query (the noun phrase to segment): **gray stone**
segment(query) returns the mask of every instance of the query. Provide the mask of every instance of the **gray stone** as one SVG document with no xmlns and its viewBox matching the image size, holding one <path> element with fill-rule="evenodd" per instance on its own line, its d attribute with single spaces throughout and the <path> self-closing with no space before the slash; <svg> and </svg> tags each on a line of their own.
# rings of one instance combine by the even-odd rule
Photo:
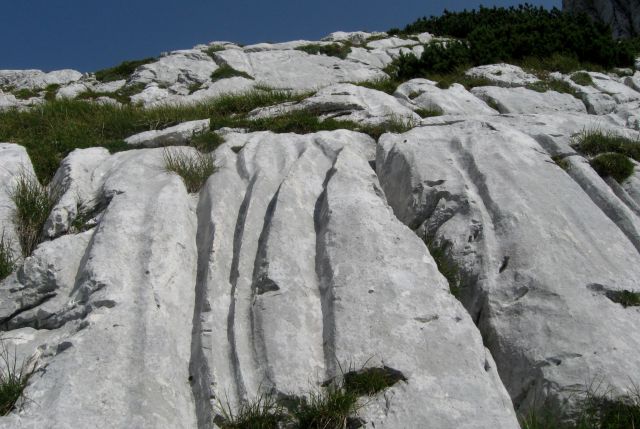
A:
<svg viewBox="0 0 640 429">
<path fill-rule="evenodd" d="M 539 113 L 562 112 L 571 112 L 586 113 L 586 108 L 584 103 L 580 100 L 569 94 L 560 93 L 555 91 L 547 91 L 542 93 L 521 87 L 511 88 L 507 88 L 488 86 L 483 87 L 476 87 L 471 90 L 471 93 L 483 100 L 498 107 L 500 113 Z"/>
<path fill-rule="evenodd" d="M 210 119 L 204 119 L 185 122 L 174 126 L 159 130 L 152 130 L 143 132 L 126 138 L 125 142 L 131 146 L 153 147 L 184 145 L 188 143 L 194 135 L 203 133 L 209 129 Z"/>
<path fill-rule="evenodd" d="M 397 97 L 407 105 L 416 108 L 433 110 L 448 115 L 476 115 L 497 114 L 498 112 L 491 108 L 483 101 L 468 91 L 461 84 L 452 84 L 448 89 L 442 89 L 437 86 L 436 82 L 424 79 L 413 79 L 398 86 L 394 94 Z"/>
<path fill-rule="evenodd" d="M 474 67 L 466 71 L 465 74 L 472 77 L 482 78 L 487 79 L 498 86 L 507 87 L 525 86 L 540 81 L 537 77 L 524 71 L 520 67 L 508 64 L 501 63 L 501 64 L 486 65 Z"/>
</svg>

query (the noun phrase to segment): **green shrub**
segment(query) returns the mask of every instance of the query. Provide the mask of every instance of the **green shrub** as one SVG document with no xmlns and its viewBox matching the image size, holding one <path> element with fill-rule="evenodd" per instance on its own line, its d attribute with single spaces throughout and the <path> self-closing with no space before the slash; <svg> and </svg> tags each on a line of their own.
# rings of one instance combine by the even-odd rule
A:
<svg viewBox="0 0 640 429">
<path fill-rule="evenodd" d="M 625 155 L 617 153 L 604 153 L 599 155 L 598 155 L 590 161 L 592 167 L 602 177 L 613 177 L 617 182 L 621 183 L 634 173 L 634 163 Z"/>
<path fill-rule="evenodd" d="M 40 184 L 35 176 L 26 172 L 22 172 L 16 178 L 16 184 L 10 193 L 10 197 L 15 206 L 13 217 L 13 222 L 18 236 L 24 258 L 29 256 L 35 249 L 40 240 L 43 228 L 50 214 L 60 195 L 59 189 L 47 187 Z"/>
<path fill-rule="evenodd" d="M 212 58 L 215 59 L 215 55 L 213 55 L 217 52 L 224 51 L 226 48 L 222 45 L 213 45 L 208 47 L 203 51 Z"/>
<path fill-rule="evenodd" d="M 584 72 L 576 72 L 578 73 L 574 73 L 571 77 L 571 80 L 577 84 L 583 86 L 589 86 L 593 85 L 593 81 L 591 77 L 588 73 Z"/>
<path fill-rule="evenodd" d="M 165 148 L 163 155 L 164 163 L 164 167 L 167 172 L 173 172 L 181 177 L 189 193 L 194 193 L 199 191 L 207 180 L 215 171 L 215 160 L 212 154 L 205 154 L 198 152 L 194 153 L 176 149 Z"/>
<path fill-rule="evenodd" d="M 640 293 L 632 291 L 626 290 L 622 290 L 620 291 L 608 291 L 606 294 L 607 297 L 614 302 L 621 304 L 624 308 L 640 306 Z"/>
<path fill-rule="evenodd" d="M 347 43 L 334 43 L 325 45 L 317 44 L 310 44 L 298 47 L 296 49 L 307 53 L 313 55 L 317 55 L 321 54 L 324 55 L 337 57 L 342 59 L 346 59 L 346 58 L 351 51 L 351 45 Z"/>
<path fill-rule="evenodd" d="M 158 58 L 150 57 L 141 60 L 125 61 L 115 67 L 99 70 L 95 72 L 95 79 L 101 82 L 110 82 L 129 78 L 135 71 L 138 67 L 156 61 Z"/>
<path fill-rule="evenodd" d="M 388 367 L 372 367 L 370 368 L 361 368 L 358 370 L 351 370 L 343 375 L 343 387 L 346 391 L 354 394 L 358 396 L 373 396 L 385 390 L 400 381 L 407 381 L 401 372 Z"/>
<path fill-rule="evenodd" d="M 279 404 L 275 397 L 270 394 L 261 394 L 255 400 L 248 402 L 243 402 L 235 414 L 228 404 L 226 406 L 218 402 L 218 415 L 215 422 L 221 429 L 278 429 L 282 423 L 289 421 L 289 416 L 285 408 Z"/>
<path fill-rule="evenodd" d="M 458 68 L 503 62 L 518 63 L 550 71 L 568 72 L 583 68 L 594 68 L 609 69 L 613 67 L 629 67 L 634 65 L 636 53 L 640 52 L 640 43 L 635 41 L 620 41 L 613 39 L 610 28 L 583 15 L 574 15 L 562 12 L 555 8 L 550 10 L 525 4 L 517 7 L 503 8 L 489 8 L 481 7 L 477 10 L 457 12 L 446 12 L 440 17 L 422 18 L 407 26 L 400 34 L 425 32 L 462 39 L 448 43 L 451 53 L 439 42 L 427 45 L 425 51 L 419 59 L 411 55 L 400 56 L 395 62 L 396 78 L 405 80 L 417 77 L 425 77 L 427 73 L 449 73 Z"/>
<path fill-rule="evenodd" d="M 237 70 L 227 64 L 223 64 L 216 69 L 211 75 L 211 80 L 215 82 L 215 81 L 234 77 L 242 77 L 248 79 L 254 80 L 254 78 L 245 72 Z"/>
<path fill-rule="evenodd" d="M 5 233 L 4 228 L 0 237 L 0 280 L 2 280 L 12 273 L 16 267 L 14 258 L 13 253 L 11 247 L 11 241 L 5 237 Z"/>
<path fill-rule="evenodd" d="M 30 362 L 24 362 L 18 366 L 15 350 L 12 354 L 7 347 L 4 340 L 0 337 L 0 417 L 9 414 L 14 408 L 16 404 L 21 397 L 29 379 L 33 372 L 33 368 L 30 368 Z"/>
</svg>

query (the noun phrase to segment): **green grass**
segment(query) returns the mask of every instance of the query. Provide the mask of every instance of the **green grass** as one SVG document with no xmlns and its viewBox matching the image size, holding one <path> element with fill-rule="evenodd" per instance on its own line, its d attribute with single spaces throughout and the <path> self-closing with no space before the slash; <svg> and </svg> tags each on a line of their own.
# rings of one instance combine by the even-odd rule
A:
<svg viewBox="0 0 640 429">
<path fill-rule="evenodd" d="M 16 185 L 10 192 L 10 197 L 15 206 L 13 217 L 13 222 L 18 236 L 24 258 L 29 256 L 35 249 L 41 238 L 43 228 L 50 213 L 57 201 L 60 195 L 60 190 L 41 185 L 35 176 L 25 172 L 21 172 L 16 178 Z"/>
<path fill-rule="evenodd" d="M 358 397 L 355 393 L 346 390 L 339 386 L 330 385 L 321 390 L 309 392 L 305 397 L 299 399 L 291 412 L 297 424 L 296 428 L 305 429 L 315 429 L 344 428 L 349 417 L 357 413 L 359 408 Z"/>
<path fill-rule="evenodd" d="M 436 106 L 429 108 L 423 108 L 415 110 L 415 112 L 423 118 L 441 116 L 444 114 L 442 110 L 439 107 Z"/>
<path fill-rule="evenodd" d="M 606 296 L 612 301 L 621 304 L 624 308 L 631 307 L 635 307 L 640 306 L 640 293 L 632 291 L 626 290 L 619 291 L 607 291 Z"/>
<path fill-rule="evenodd" d="M 212 58 L 215 59 L 215 55 L 213 55 L 217 52 L 224 51 L 226 48 L 222 45 L 213 45 L 208 47 L 202 52 L 204 52 Z"/>
<path fill-rule="evenodd" d="M 242 77 L 247 79 L 254 80 L 254 78 L 245 72 L 237 70 L 227 64 L 223 64 L 216 69 L 211 75 L 211 80 L 215 82 L 219 80 L 224 79 L 235 77 Z"/>
<path fill-rule="evenodd" d="M 205 154 L 198 152 L 194 153 L 185 151 L 178 149 L 165 148 L 163 155 L 164 165 L 165 170 L 179 175 L 182 179 L 189 193 L 195 193 L 199 191 L 207 180 L 216 170 L 215 163 L 215 157 L 211 154 Z"/>
<path fill-rule="evenodd" d="M 30 98 L 39 96 L 41 90 L 39 89 L 24 88 L 17 90 L 16 89 L 13 93 L 13 94 L 17 99 L 24 100 L 30 99 Z"/>
<path fill-rule="evenodd" d="M 627 429 L 640 428 L 640 396 L 637 391 L 628 396 L 613 397 L 610 392 L 601 393 L 587 392 L 579 402 L 571 420 L 564 416 L 561 410 L 553 410 L 545 408 L 532 412 L 521 418 L 522 429 Z"/>
<path fill-rule="evenodd" d="M 3 230 L 0 236 L 0 280 L 2 280 L 11 274 L 15 270 L 16 266 L 13 254 L 11 247 L 11 241 L 5 237 L 5 231 Z"/>
<path fill-rule="evenodd" d="M 619 153 L 602 153 L 591 159 L 590 163 L 593 169 L 602 177 L 611 177 L 620 183 L 621 183 L 633 174 L 634 170 L 634 164 L 627 156 Z"/>
<path fill-rule="evenodd" d="M 373 396 L 385 390 L 400 381 L 406 381 L 404 375 L 399 371 L 386 367 L 381 368 L 377 367 L 361 368 L 358 370 L 351 370 L 343 375 L 343 388 L 348 392 L 361 396 Z"/>
<path fill-rule="evenodd" d="M 33 372 L 29 367 L 30 362 L 24 362 L 20 365 L 18 365 L 15 351 L 11 353 L 6 345 L 4 340 L 0 337 L 0 416 L 6 415 L 12 411 L 21 397 L 29 379 Z"/>
<path fill-rule="evenodd" d="M 158 58 L 151 57 L 140 60 L 125 61 L 115 67 L 99 70 L 94 73 L 97 81 L 104 82 L 110 82 L 129 78 L 138 67 L 156 61 Z"/>
<path fill-rule="evenodd" d="M 566 158 L 566 157 L 559 155 L 555 156 L 550 157 L 556 165 L 557 165 L 564 170 L 567 171 L 571 168 L 571 164 L 570 163 Z"/>
<path fill-rule="evenodd" d="M 584 72 L 576 72 L 571 75 L 571 80 L 577 84 L 583 86 L 589 86 L 593 85 L 593 81 L 591 77 L 588 73 Z"/>
<path fill-rule="evenodd" d="M 625 155 L 637 161 L 640 161 L 640 141 L 627 138 L 611 132 L 605 132 L 598 130 L 585 130 L 578 135 L 573 139 L 572 144 L 580 152 L 587 155 L 594 156 L 603 153 L 612 152 Z"/>
<path fill-rule="evenodd" d="M 346 58 L 351 51 L 351 45 L 347 43 L 333 43 L 325 45 L 317 44 L 310 44 L 302 46 L 296 48 L 296 50 L 302 51 L 312 55 L 323 55 L 337 57 L 342 59 L 346 59 Z"/>
<path fill-rule="evenodd" d="M 547 79 L 542 79 L 537 82 L 527 85 L 526 88 L 542 93 L 548 91 L 556 91 L 556 92 L 569 94 L 579 99 L 579 94 L 568 82 L 561 80 L 550 78 L 545 78 Z"/>
<path fill-rule="evenodd" d="M 451 257 L 449 250 L 449 246 L 445 244 L 437 245 L 432 241 L 427 242 L 427 244 L 429 251 L 435 262 L 440 273 L 444 276 L 448 283 L 451 292 L 454 297 L 460 299 L 461 293 L 461 278 L 459 269 Z"/>
<path fill-rule="evenodd" d="M 376 80 L 368 81 L 364 81 L 353 83 L 356 85 L 384 92 L 388 94 L 393 94 L 397 88 L 400 82 L 394 80 L 389 78 L 381 78 Z"/>
<path fill-rule="evenodd" d="M 129 147 L 122 141 L 127 137 L 143 131 L 165 128 L 186 121 L 209 118 L 220 126 L 234 126 L 238 120 L 235 115 L 241 116 L 256 108 L 292 101 L 300 101 L 310 94 L 294 94 L 290 92 L 273 90 L 255 90 L 240 94 L 228 94 L 190 106 L 166 106 L 147 109 L 138 106 L 128 105 L 121 106 L 101 105 L 80 100 L 52 100 L 26 111 L 10 110 L 0 112 L 0 141 L 9 141 L 25 146 L 31 159 L 38 178 L 44 183 L 48 183 L 55 173 L 61 160 L 74 149 L 101 146 L 114 150 L 121 150 Z"/>
<path fill-rule="evenodd" d="M 218 415 L 215 422 L 220 429 L 278 429 L 282 423 L 289 421 L 289 416 L 285 408 L 279 404 L 275 397 L 269 394 L 261 394 L 252 401 L 242 403 L 235 413 L 229 405 L 224 405 L 218 402 Z"/>
<path fill-rule="evenodd" d="M 145 84 L 138 83 L 136 84 L 123 86 L 123 87 L 114 92 L 98 92 L 90 90 L 86 91 L 82 93 L 77 96 L 77 100 L 95 100 L 100 97 L 107 97 L 112 98 L 119 102 L 123 104 L 130 104 L 132 96 L 141 92 L 145 89 Z"/>
<path fill-rule="evenodd" d="M 207 132 L 199 134 L 194 135 L 190 142 L 190 146 L 195 147 L 199 151 L 205 153 L 209 153 L 213 151 L 224 142 L 224 138 L 216 132 L 211 131 L 207 131 Z"/>
</svg>

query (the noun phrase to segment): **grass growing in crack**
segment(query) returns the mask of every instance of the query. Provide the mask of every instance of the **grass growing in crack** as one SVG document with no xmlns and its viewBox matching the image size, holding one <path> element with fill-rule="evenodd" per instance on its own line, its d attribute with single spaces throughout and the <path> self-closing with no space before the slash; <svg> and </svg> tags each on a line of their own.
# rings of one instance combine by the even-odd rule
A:
<svg viewBox="0 0 640 429">
<path fill-rule="evenodd" d="M 216 69 L 211 75 L 211 80 L 214 82 L 219 80 L 224 79 L 235 77 L 242 77 L 247 79 L 254 80 L 254 78 L 245 72 L 237 70 L 227 64 L 223 64 Z"/>
<path fill-rule="evenodd" d="M 22 88 L 23 89 L 16 90 L 12 93 L 17 99 L 24 100 L 30 99 L 30 98 L 39 96 L 40 92 L 40 89 Z"/>
<path fill-rule="evenodd" d="M 12 411 L 21 397 L 29 379 L 33 372 L 30 368 L 30 362 L 23 362 L 19 366 L 15 350 L 12 354 L 8 348 L 4 339 L 0 338 L 0 416 L 6 415 Z"/>
<path fill-rule="evenodd" d="M 602 153 L 591 159 L 590 163 L 593 169 L 602 177 L 611 177 L 620 183 L 621 183 L 633 174 L 634 170 L 634 163 L 625 155 L 617 153 Z"/>
<path fill-rule="evenodd" d="M 346 59 L 346 58 L 351 51 L 351 46 L 347 43 L 334 43 L 325 45 L 317 44 L 311 44 L 303 45 L 294 49 L 305 52 L 312 55 L 317 55 L 321 54 L 323 55 L 337 57 L 342 59 Z"/>
<path fill-rule="evenodd" d="M 449 251 L 449 246 L 446 244 L 437 244 L 433 241 L 427 241 L 427 246 L 431 255 L 435 262 L 440 273 L 444 276 L 448 283 L 451 292 L 454 297 L 460 299 L 461 292 L 460 282 L 461 284 L 460 272 L 458 266 L 454 263 Z"/>
<path fill-rule="evenodd" d="M 100 97 L 108 97 L 114 99 L 119 102 L 123 104 L 130 104 L 132 96 L 141 92 L 145 89 L 145 84 L 139 83 L 136 84 L 123 86 L 123 87 L 114 92 L 99 92 L 88 90 L 80 94 L 75 98 L 78 100 L 95 100 Z"/>
<path fill-rule="evenodd" d="M 606 296 L 612 301 L 621 304 L 624 308 L 640 306 L 640 293 L 632 291 L 626 290 L 619 291 L 607 291 Z"/>
<path fill-rule="evenodd" d="M 571 80 L 577 84 L 583 86 L 589 86 L 593 85 L 593 81 L 591 77 L 588 73 L 584 72 L 577 72 L 571 75 Z"/>
<path fill-rule="evenodd" d="M 194 135 L 190 142 L 190 146 L 194 147 L 199 151 L 205 153 L 209 153 L 213 151 L 224 142 L 224 138 L 217 133 L 212 131 L 207 132 Z"/>
<path fill-rule="evenodd" d="M 564 156 L 560 155 L 556 155 L 551 157 L 554 163 L 564 170 L 567 171 L 571 168 L 571 165 L 569 161 Z"/>
<path fill-rule="evenodd" d="M 351 369 L 343 375 L 343 386 L 346 391 L 353 393 L 359 396 L 372 396 L 392 386 L 400 381 L 407 381 L 406 377 L 399 371 L 386 367 L 380 368 L 376 366 L 371 368 L 361 368 L 357 370 Z"/>
<path fill-rule="evenodd" d="M 354 393 L 335 385 L 331 385 L 321 390 L 313 392 L 297 401 L 291 412 L 297 423 L 297 428 L 314 429 L 341 428 L 345 427 L 349 417 L 357 413 L 359 408 L 358 401 L 358 396 Z"/>
<path fill-rule="evenodd" d="M 156 61 L 157 59 L 153 57 L 149 57 L 141 60 L 125 61 L 114 67 L 99 70 L 95 72 L 95 79 L 101 82 L 110 82 L 129 78 L 138 67 Z"/>
<path fill-rule="evenodd" d="M 225 407 L 222 403 L 218 403 L 218 407 L 219 414 L 214 422 L 222 429 L 278 429 L 281 423 L 287 422 L 289 418 L 287 411 L 276 399 L 273 395 L 264 393 L 260 395 L 251 402 L 243 402 L 235 414 L 228 403 Z"/>
<path fill-rule="evenodd" d="M 0 280 L 2 280 L 12 273 L 16 267 L 15 261 L 11 247 L 11 241 L 5 237 L 5 231 L 3 230 L 0 236 Z"/>
<path fill-rule="evenodd" d="M 613 152 L 625 155 L 637 161 L 640 161 L 640 141 L 627 138 L 611 132 L 603 132 L 599 130 L 589 130 L 581 133 L 573 139 L 572 144 L 579 151 L 584 154 L 594 156 L 602 153 Z"/>
<path fill-rule="evenodd" d="M 224 51 L 226 48 L 222 45 L 212 45 L 203 50 L 203 52 L 204 52 L 211 57 L 215 59 L 215 55 L 213 55 L 217 52 Z"/>
<path fill-rule="evenodd" d="M 389 78 L 381 78 L 370 81 L 363 81 L 355 83 L 356 85 L 384 92 L 388 94 L 393 94 L 397 88 L 400 82 L 394 80 Z"/>
<path fill-rule="evenodd" d="M 215 160 L 212 154 L 205 154 L 198 152 L 189 152 L 176 149 L 165 148 L 163 155 L 164 167 L 167 172 L 173 172 L 181 177 L 189 193 L 194 193 L 199 191 L 207 180 L 215 171 Z"/>
<path fill-rule="evenodd" d="M 36 177 L 31 174 L 22 171 L 16 178 L 16 184 L 10 193 L 10 197 L 15 206 L 13 217 L 16 232 L 18 236 L 24 258 L 29 256 L 35 249 L 40 240 L 43 228 L 50 213 L 57 201 L 60 193 L 58 189 L 41 185 Z"/>
<path fill-rule="evenodd" d="M 560 410 L 553 410 L 545 408 L 532 412 L 521 418 L 522 428 L 527 429 L 631 429 L 640 427 L 640 396 L 636 387 L 634 394 L 619 397 L 615 397 L 609 392 L 599 393 L 591 391 L 586 392 L 583 399 L 579 401 L 576 409 L 569 420 Z"/>
<path fill-rule="evenodd" d="M 129 148 L 123 141 L 126 137 L 147 130 L 160 129 L 186 121 L 209 118 L 220 126 L 233 126 L 236 120 L 235 115 L 243 115 L 256 108 L 291 101 L 299 101 L 309 95 L 273 90 L 257 90 L 239 94 L 229 94 L 188 106 L 165 106 L 148 109 L 132 105 L 116 106 L 91 103 L 81 100 L 53 100 L 25 111 L 11 110 L 0 112 L 0 141 L 11 141 L 25 146 L 33 163 L 37 176 L 43 183 L 47 183 L 53 176 L 63 158 L 74 149 L 98 146 L 106 147 L 112 150 L 118 150 Z"/>
<path fill-rule="evenodd" d="M 569 94 L 577 98 L 579 98 L 578 92 L 566 81 L 550 78 L 545 78 L 547 79 L 542 79 L 537 82 L 527 85 L 526 88 L 539 92 L 543 93 L 547 91 L 556 91 L 556 92 Z"/>
<path fill-rule="evenodd" d="M 445 113 L 439 107 L 435 106 L 434 107 L 428 108 L 423 108 L 415 110 L 415 114 L 416 113 L 422 118 L 434 117 L 439 116 L 441 116 Z"/>
</svg>

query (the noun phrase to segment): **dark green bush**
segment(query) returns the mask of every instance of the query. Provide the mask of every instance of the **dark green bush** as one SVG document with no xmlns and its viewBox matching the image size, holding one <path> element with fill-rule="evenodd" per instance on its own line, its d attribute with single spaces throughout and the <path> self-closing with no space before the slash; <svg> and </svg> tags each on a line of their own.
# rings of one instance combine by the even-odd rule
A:
<svg viewBox="0 0 640 429">
<path fill-rule="evenodd" d="M 215 81 L 228 78 L 237 77 L 242 77 L 253 80 L 254 78 L 245 72 L 237 70 L 227 64 L 223 64 L 211 74 L 211 80 L 215 82 Z"/>
<path fill-rule="evenodd" d="M 129 61 L 125 61 L 114 67 L 100 70 L 95 72 L 95 76 L 98 81 L 105 82 L 109 82 L 124 79 L 128 79 L 139 66 L 156 61 L 156 58 L 151 57 L 145 59 Z"/>
<path fill-rule="evenodd" d="M 436 45 L 431 45 L 417 61 L 402 57 L 397 61 L 398 77 L 408 78 L 424 76 L 426 71 L 441 72 L 465 65 L 478 65 L 502 62 L 518 63 L 533 58 L 539 63 L 565 72 L 574 68 L 581 63 L 587 63 L 606 68 L 632 66 L 639 47 L 637 41 L 620 41 L 613 39 L 610 28 L 601 23 L 593 21 L 585 15 L 574 15 L 563 12 L 555 8 L 550 10 L 525 4 L 517 7 L 503 8 L 489 8 L 481 7 L 477 10 L 458 12 L 445 11 L 443 16 L 420 19 L 404 28 L 402 34 L 426 32 L 465 40 L 450 44 L 456 55 L 449 55 Z"/>
</svg>

